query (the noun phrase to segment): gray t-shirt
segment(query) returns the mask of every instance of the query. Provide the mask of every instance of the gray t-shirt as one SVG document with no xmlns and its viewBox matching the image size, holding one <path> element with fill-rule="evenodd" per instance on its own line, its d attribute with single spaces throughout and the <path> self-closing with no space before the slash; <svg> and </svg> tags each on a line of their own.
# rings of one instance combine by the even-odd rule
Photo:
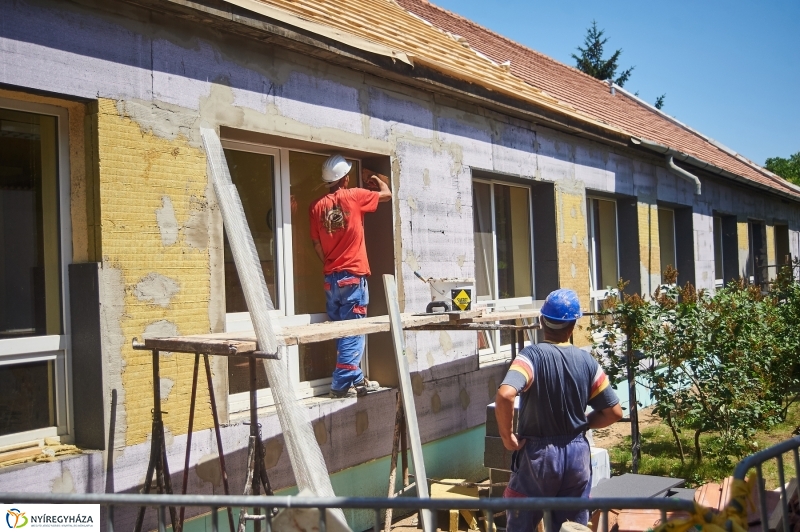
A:
<svg viewBox="0 0 800 532">
<path fill-rule="evenodd" d="M 588 429 L 588 422 L 585 412 L 588 404 L 595 410 L 601 410 L 617 404 L 619 400 L 610 385 L 608 378 L 596 360 L 587 352 L 568 344 L 540 343 L 524 348 L 512 363 L 503 383 L 514 387 L 520 395 L 521 400 L 517 433 L 522 436 L 537 437 L 574 436 Z"/>
</svg>

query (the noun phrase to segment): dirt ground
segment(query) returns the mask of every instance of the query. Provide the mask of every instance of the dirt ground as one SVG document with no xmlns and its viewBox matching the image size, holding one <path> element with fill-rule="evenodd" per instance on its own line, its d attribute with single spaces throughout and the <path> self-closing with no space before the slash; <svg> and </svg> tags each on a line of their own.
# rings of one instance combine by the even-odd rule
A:
<svg viewBox="0 0 800 532">
<path fill-rule="evenodd" d="M 610 449 L 623 441 L 625 437 L 630 436 L 630 424 L 627 422 L 618 422 L 604 429 L 596 429 L 592 431 L 593 434 L 594 446 L 599 448 Z M 639 424 L 640 432 L 645 429 L 659 424 L 661 420 L 654 412 L 652 407 L 639 410 Z"/>
</svg>

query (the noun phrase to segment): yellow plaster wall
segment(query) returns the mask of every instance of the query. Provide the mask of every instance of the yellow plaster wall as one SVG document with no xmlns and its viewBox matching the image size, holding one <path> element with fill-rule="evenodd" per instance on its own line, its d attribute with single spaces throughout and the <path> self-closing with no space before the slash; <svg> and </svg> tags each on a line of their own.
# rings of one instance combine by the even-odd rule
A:
<svg viewBox="0 0 800 532">
<path fill-rule="evenodd" d="M 206 161 L 202 150 L 190 146 L 184 137 L 169 141 L 144 131 L 128 117 L 120 116 L 113 100 L 99 100 L 97 120 L 101 224 L 104 267 L 120 269 L 124 284 L 124 313 L 120 323 L 125 339 L 121 354 L 124 364 L 122 379 L 126 402 L 127 423 L 125 445 L 145 442 L 151 430 L 152 388 L 151 354 L 146 351 L 134 351 L 131 347 L 131 338 L 141 338 L 147 326 L 163 319 L 173 323 L 180 334 L 209 333 L 210 270 L 208 249 L 198 249 L 187 244 L 181 231 L 175 244 L 163 245 L 155 211 L 161 209 L 163 196 L 171 198 L 179 228 L 186 222 L 193 207 L 206 201 Z M 175 382 L 162 407 L 166 428 L 173 434 L 186 434 L 187 428 L 193 359 L 192 355 L 171 355 L 161 357 L 161 377 Z M 160 274 L 178 282 L 179 289 L 165 307 L 137 298 L 134 287 L 150 273 Z M 205 379 L 201 371 L 195 430 L 211 427 L 212 421 Z"/>
<path fill-rule="evenodd" d="M 658 216 L 658 207 L 656 203 L 648 203 L 640 199 L 637 204 L 638 227 L 640 262 L 642 277 L 642 296 L 649 296 L 661 282 L 660 247 Z"/>
<path fill-rule="evenodd" d="M 766 225 L 766 242 L 767 260 L 767 264 L 771 266 L 777 263 L 776 259 L 775 238 L 774 225 Z M 768 268 L 768 277 L 770 280 L 775 279 L 777 272 L 777 268 Z"/>
<path fill-rule="evenodd" d="M 589 265 L 587 244 L 588 238 L 587 230 L 585 193 L 582 184 L 571 183 L 567 186 L 561 186 L 557 183 L 555 188 L 556 200 L 556 215 L 558 231 L 558 240 L 557 249 L 559 269 L 559 284 L 561 288 L 568 288 L 574 290 L 579 296 L 583 308 L 588 308 L 590 300 Z M 583 346 L 589 344 L 588 336 L 578 330 L 573 336 L 574 345 Z M 578 325 L 585 331 L 589 323 L 588 318 L 579 319 Z"/>
<path fill-rule="evenodd" d="M 748 263 L 752 258 L 749 257 L 749 224 L 745 221 L 737 221 L 737 245 L 739 252 L 739 269 L 740 273 L 744 278 L 751 273 L 748 270 Z"/>
</svg>

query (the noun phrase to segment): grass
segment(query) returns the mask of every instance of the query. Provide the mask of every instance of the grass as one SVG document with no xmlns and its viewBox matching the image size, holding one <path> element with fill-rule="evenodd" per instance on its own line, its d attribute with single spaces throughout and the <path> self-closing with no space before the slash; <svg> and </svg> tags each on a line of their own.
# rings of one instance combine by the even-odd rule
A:
<svg viewBox="0 0 800 532">
<path fill-rule="evenodd" d="M 716 434 L 701 434 L 701 447 L 706 454 L 699 464 L 693 460 L 694 446 L 692 433 L 680 434 L 685 456 L 685 463 L 681 462 L 679 452 L 669 428 L 665 423 L 661 424 L 643 429 L 641 435 L 641 457 L 638 474 L 643 474 L 686 479 L 686 487 L 696 487 L 711 482 L 718 482 L 733 474 L 733 469 L 740 458 L 732 456 L 722 457 L 713 455 Z M 791 437 L 800 424 L 800 405 L 794 404 L 790 408 L 785 421 L 769 430 L 757 432 L 753 439 L 756 450 L 762 450 Z M 622 474 L 631 471 L 631 439 L 629 435 L 624 441 L 608 450 L 613 474 Z M 778 466 L 774 458 L 763 464 L 763 472 L 768 489 L 773 489 L 779 485 Z M 793 453 L 788 453 L 783 456 L 785 477 L 786 482 L 796 476 Z"/>
</svg>

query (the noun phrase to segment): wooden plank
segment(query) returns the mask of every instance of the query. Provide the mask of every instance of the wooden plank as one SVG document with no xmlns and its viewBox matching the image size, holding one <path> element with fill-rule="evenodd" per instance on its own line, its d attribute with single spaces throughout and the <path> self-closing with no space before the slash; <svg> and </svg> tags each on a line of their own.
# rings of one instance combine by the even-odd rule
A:
<svg viewBox="0 0 800 532">
<path fill-rule="evenodd" d="M 145 338 L 144 348 L 179 353 L 204 353 L 220 356 L 228 356 L 247 355 L 257 350 L 257 342 L 254 331 L 231 333 L 213 333 L 197 335 L 155 338 Z M 301 345 L 326 341 L 344 337 L 387 332 L 390 328 L 388 316 L 377 316 L 356 320 L 336 321 L 284 327 L 279 333 L 279 341 L 286 345 Z M 413 314 L 409 313 L 401 315 L 403 329 L 410 329 L 422 327 L 445 327 L 449 330 L 469 330 L 480 327 L 476 324 L 535 317 L 539 315 L 538 310 L 518 310 L 487 313 L 482 309 L 476 311 L 426 314 Z"/>
<path fill-rule="evenodd" d="M 459 486 L 454 484 L 466 483 L 466 479 L 442 479 L 441 483 L 436 481 L 431 481 L 431 485 L 430 492 L 431 498 L 448 499 L 478 499 L 479 495 L 477 485 L 469 486 Z"/>
<path fill-rule="evenodd" d="M 282 336 L 287 345 L 296 345 L 314 343 L 350 336 L 356 336 L 390 331 L 389 316 L 378 316 L 356 320 L 350 320 L 335 322 L 326 322 L 283 328 Z M 450 320 L 447 314 L 436 314 L 418 315 L 406 314 L 402 315 L 403 328 L 424 325 L 430 325 L 438 323 L 446 323 Z"/>
<path fill-rule="evenodd" d="M 394 276 L 390 275 L 383 275 L 383 280 L 391 326 L 391 332 L 399 379 L 399 387 L 406 419 L 408 436 L 417 484 L 417 497 L 421 499 L 429 498 L 427 479 L 421 440 L 414 399 L 402 325 L 402 319 L 399 308 L 397 288 Z M 424 532 L 434 532 L 432 512 L 424 509 L 420 511 Z"/>
<path fill-rule="evenodd" d="M 617 526 L 619 532 L 642 532 L 653 529 L 661 522 L 661 514 L 659 510 L 632 510 L 628 509 L 620 512 L 617 518 Z"/>
<path fill-rule="evenodd" d="M 249 354 L 257 350 L 257 342 L 254 331 L 231 333 L 213 333 L 197 335 L 173 337 L 149 338 L 144 340 L 145 349 L 156 349 L 169 352 L 192 353 L 198 352 L 221 356 L 232 356 Z M 386 332 L 390 329 L 388 316 L 377 316 L 362 319 L 333 322 L 325 322 L 296 326 L 284 327 L 279 336 L 287 346 L 319 342 L 349 336 Z M 449 317 L 444 314 L 430 314 L 419 316 L 405 313 L 402 317 L 404 325 L 413 326 L 449 322 Z"/>
<path fill-rule="evenodd" d="M 722 486 L 717 483 L 709 483 L 698 488 L 695 497 L 695 501 L 702 506 L 713 509 L 718 509 L 720 504 Z"/>
<path fill-rule="evenodd" d="M 800 519 L 800 510 L 798 502 L 798 482 L 796 478 L 792 478 L 786 489 L 787 501 L 787 505 L 789 513 L 789 518 L 790 530 L 795 530 Z M 768 507 L 768 515 L 770 515 L 768 526 L 769 532 L 783 532 L 784 528 L 783 521 L 783 506 L 780 502 L 781 497 L 780 492 L 780 488 L 778 488 L 778 497 L 772 512 Z M 770 501 L 767 499 L 767 506 L 770 507 Z"/>
<path fill-rule="evenodd" d="M 476 323 L 522 319 L 527 319 L 538 318 L 540 314 L 539 310 L 529 309 L 520 309 L 516 310 L 506 311 L 489 312 L 485 313 L 481 316 L 473 319 L 472 321 Z"/>
<path fill-rule="evenodd" d="M 726 507 L 730 500 L 732 484 L 734 480 L 732 476 L 724 478 L 721 485 L 721 489 L 720 502 L 718 508 L 721 510 Z"/>
<path fill-rule="evenodd" d="M 14 451 L 9 451 L 4 453 L 0 453 L 0 463 L 23 459 L 30 458 L 37 456 L 42 453 L 42 448 L 35 446 L 37 447 L 23 449 Z"/>
</svg>

